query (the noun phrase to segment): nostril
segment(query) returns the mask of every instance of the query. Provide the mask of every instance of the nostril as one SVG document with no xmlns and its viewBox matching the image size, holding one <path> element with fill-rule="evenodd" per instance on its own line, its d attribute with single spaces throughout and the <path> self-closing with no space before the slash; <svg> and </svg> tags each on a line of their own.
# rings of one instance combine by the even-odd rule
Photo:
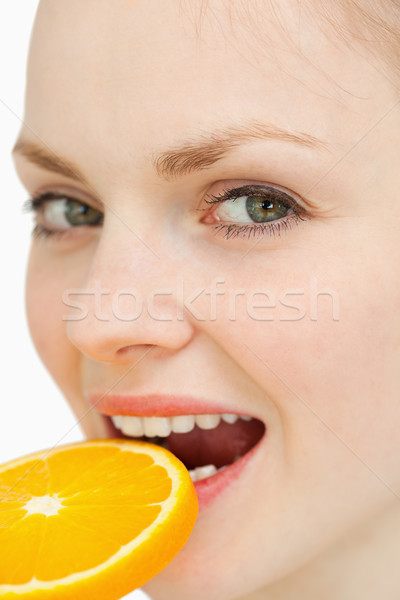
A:
<svg viewBox="0 0 400 600">
<path fill-rule="evenodd" d="M 141 354 L 143 357 L 151 352 L 152 357 L 158 357 L 166 352 L 166 349 L 160 347 L 152 344 L 139 344 L 135 345 L 129 345 L 119 348 L 116 352 L 116 357 L 123 360 L 132 360 L 135 354 L 139 358 Z"/>
<path fill-rule="evenodd" d="M 117 352 L 118 355 L 123 355 L 133 352 L 131 351 L 136 351 L 138 347 L 142 348 L 143 350 L 147 350 L 155 347 L 151 344 L 141 344 L 139 345 L 128 345 L 118 349 Z"/>
</svg>

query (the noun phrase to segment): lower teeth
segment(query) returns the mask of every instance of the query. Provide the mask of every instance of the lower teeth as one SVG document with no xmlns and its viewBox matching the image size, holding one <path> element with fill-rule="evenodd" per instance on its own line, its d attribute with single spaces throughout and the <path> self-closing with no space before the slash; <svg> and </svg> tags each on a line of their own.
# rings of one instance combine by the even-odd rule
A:
<svg viewBox="0 0 400 600">
<path fill-rule="evenodd" d="M 215 465 L 211 464 L 205 466 L 197 467 L 189 471 L 190 476 L 193 482 L 196 482 L 206 478 L 212 476 L 221 471 L 224 467 L 217 469 Z"/>
</svg>

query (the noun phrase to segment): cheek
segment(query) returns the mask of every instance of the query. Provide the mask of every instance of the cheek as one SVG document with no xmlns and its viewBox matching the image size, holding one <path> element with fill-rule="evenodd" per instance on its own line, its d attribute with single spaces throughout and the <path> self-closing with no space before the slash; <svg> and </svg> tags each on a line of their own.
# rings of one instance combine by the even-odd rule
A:
<svg viewBox="0 0 400 600">
<path fill-rule="evenodd" d="M 44 364 L 59 387 L 70 403 L 75 413 L 79 410 L 79 367 L 80 359 L 79 352 L 69 341 L 66 335 L 66 323 L 65 318 L 67 311 L 62 299 L 64 290 L 76 286 L 64 265 L 49 260 L 40 249 L 33 247 L 29 260 L 26 285 L 26 307 L 29 327 L 34 344 Z"/>
<path fill-rule="evenodd" d="M 357 240 L 353 229 L 347 243 L 345 236 L 342 248 L 328 247 L 325 236 L 316 260 L 315 253 L 302 256 L 300 261 L 291 261 L 289 270 L 282 259 L 278 268 L 257 265 L 255 255 L 251 269 L 249 264 L 219 288 L 226 293 L 215 299 L 217 318 L 204 326 L 245 373 L 264 391 L 266 416 L 270 415 L 272 404 L 277 408 L 288 450 L 294 456 L 300 447 L 312 454 L 317 439 L 331 437 L 333 453 L 341 440 L 382 473 L 394 474 L 397 468 L 395 464 L 400 448 L 396 433 L 400 425 L 399 385 L 400 345 L 400 291 L 387 256 L 395 257 L 396 239 L 387 239 L 371 248 L 361 230 Z M 197 306 L 204 315 L 212 313 L 211 296 L 202 296 Z M 245 289 L 246 295 L 234 294 Z M 228 273 L 234 269 L 224 269 Z"/>
</svg>

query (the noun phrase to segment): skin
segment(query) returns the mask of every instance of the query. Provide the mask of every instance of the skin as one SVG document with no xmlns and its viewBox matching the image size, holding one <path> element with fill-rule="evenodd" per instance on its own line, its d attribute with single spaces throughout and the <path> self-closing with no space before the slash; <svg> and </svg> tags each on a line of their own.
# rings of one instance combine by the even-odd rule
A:
<svg viewBox="0 0 400 600">
<path fill-rule="evenodd" d="M 211 0 L 200 16 L 190 3 L 156 0 L 106 2 L 102 0 L 42 0 L 36 21 L 29 60 L 25 122 L 20 138 L 45 145 L 58 156 L 74 162 L 86 177 L 86 185 L 36 166 L 15 152 L 16 169 L 29 194 L 57 190 L 102 209 L 106 217 L 103 228 L 83 227 L 64 236 L 33 240 L 27 280 L 27 307 L 31 331 L 37 350 L 90 438 L 107 435 L 100 414 L 88 410 L 87 395 L 96 392 L 193 395 L 227 411 L 250 414 L 266 423 L 267 435 L 241 478 L 202 511 L 189 542 L 172 563 L 145 588 L 155 599 L 311 599 L 399 598 L 400 586 L 394 564 L 400 545 L 399 395 L 400 331 L 400 289 L 393 265 L 400 263 L 399 169 L 393 168 L 398 155 L 400 115 L 396 90 L 378 62 L 354 44 L 352 52 L 333 32 L 304 10 L 300 18 L 295 0 L 282 1 L 279 15 L 266 3 L 261 16 L 237 2 L 231 10 L 223 0 Z M 297 197 L 307 216 L 280 234 L 227 239 L 215 230 L 215 207 L 205 204 L 207 198 L 239 183 L 273 184 Z M 226 127 L 240 125 L 253 119 L 322 140 L 314 147 L 277 139 L 243 140 L 212 167 L 167 180 L 154 170 L 153 156 Z M 172 290 L 155 303 L 165 320 L 150 317 L 145 310 L 134 322 L 117 318 L 111 304 L 113 294 L 133 288 L 145 298 L 153 291 Z M 98 286 L 111 292 L 101 298 L 102 319 L 97 318 L 93 295 L 78 296 L 88 316 L 77 321 L 65 318 L 78 312 L 61 301 L 67 289 L 91 290 Z M 202 293 L 189 310 L 181 302 L 200 288 L 210 290 L 215 279 L 223 278 L 225 294 L 217 297 L 217 318 L 211 318 L 210 297 Z M 257 291 L 268 291 L 278 307 L 254 311 L 270 318 L 257 321 L 244 301 Z M 306 313 L 300 318 L 276 299 L 288 290 L 302 290 L 295 303 Z M 235 319 L 229 319 L 229 290 L 247 292 L 237 298 Z M 313 297 L 312 284 L 331 295 Z M 132 310 L 126 295 L 118 309 Z M 179 281 L 184 283 L 184 297 L 176 291 Z"/>
</svg>

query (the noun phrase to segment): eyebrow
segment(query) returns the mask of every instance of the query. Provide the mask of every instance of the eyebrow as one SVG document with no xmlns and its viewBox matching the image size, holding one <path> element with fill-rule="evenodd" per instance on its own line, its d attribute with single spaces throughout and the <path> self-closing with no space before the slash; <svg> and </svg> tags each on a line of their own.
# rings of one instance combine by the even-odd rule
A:
<svg viewBox="0 0 400 600">
<path fill-rule="evenodd" d="M 240 126 L 233 126 L 220 130 L 216 130 L 208 135 L 202 135 L 198 140 L 187 143 L 178 148 L 163 152 L 153 159 L 154 166 L 158 175 L 166 179 L 172 179 L 183 176 L 195 171 L 207 169 L 225 157 L 226 154 L 242 144 L 258 140 L 270 140 L 281 141 L 298 145 L 303 147 L 321 149 L 327 149 L 327 143 L 309 134 L 301 132 L 294 132 L 280 128 L 274 125 L 256 121 L 252 121 Z"/>
<path fill-rule="evenodd" d="M 12 151 L 13 155 L 15 153 L 20 154 L 32 163 L 41 168 L 60 174 L 77 181 L 85 185 L 89 184 L 77 165 L 70 161 L 64 158 L 62 158 L 55 152 L 34 142 L 25 141 L 22 139 L 17 141 Z"/>
<path fill-rule="evenodd" d="M 191 140 L 175 148 L 153 155 L 153 165 L 157 174 L 164 179 L 169 180 L 184 176 L 193 172 L 207 169 L 225 157 L 225 155 L 239 146 L 252 141 L 263 140 L 272 140 L 290 143 L 309 148 L 326 149 L 326 143 L 310 134 L 286 130 L 271 124 L 255 121 L 243 125 L 227 127 L 223 129 L 216 129 L 209 134 L 203 134 L 196 140 Z M 70 161 L 57 155 L 55 152 L 36 143 L 21 139 L 16 142 L 12 152 L 20 154 L 32 163 L 46 170 L 60 174 L 84 184 L 89 184 L 77 165 Z"/>
</svg>

